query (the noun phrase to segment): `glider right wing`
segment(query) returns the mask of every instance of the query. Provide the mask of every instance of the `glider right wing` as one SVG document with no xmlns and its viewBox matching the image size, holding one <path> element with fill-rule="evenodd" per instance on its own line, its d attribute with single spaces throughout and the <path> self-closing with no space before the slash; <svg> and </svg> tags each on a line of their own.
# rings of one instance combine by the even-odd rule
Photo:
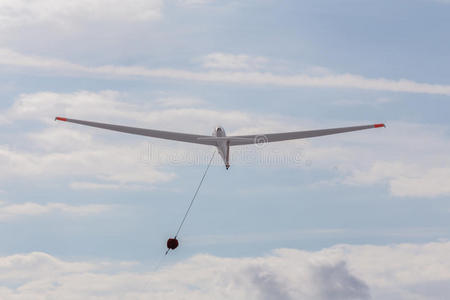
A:
<svg viewBox="0 0 450 300">
<path fill-rule="evenodd" d="M 335 134 L 355 131 L 383 127 L 386 125 L 382 124 L 372 124 L 374 125 L 369 125 L 346 127 L 325 129 L 305 131 L 300 131 L 279 133 L 275 133 L 256 135 L 232 136 L 227 137 L 230 141 L 230 146 L 242 145 L 263 143 L 284 141 L 287 140 L 301 139 Z"/>
</svg>

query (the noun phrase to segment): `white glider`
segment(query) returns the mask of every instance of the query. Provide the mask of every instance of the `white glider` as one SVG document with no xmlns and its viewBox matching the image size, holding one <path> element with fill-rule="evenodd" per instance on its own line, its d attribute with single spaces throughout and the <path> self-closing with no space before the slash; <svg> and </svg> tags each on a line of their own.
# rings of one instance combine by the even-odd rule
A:
<svg viewBox="0 0 450 300">
<path fill-rule="evenodd" d="M 56 117 L 55 120 L 74 123 L 94 127 L 121 132 L 126 133 L 178 141 L 200 144 L 213 146 L 217 147 L 218 151 L 224 162 L 227 170 L 230 166 L 229 161 L 230 146 L 266 143 L 271 142 L 276 142 L 288 140 L 308 138 L 335 134 L 381 127 L 385 127 L 385 124 L 378 124 L 336 128 L 305 131 L 300 131 L 254 135 L 226 136 L 225 131 L 222 127 L 216 127 L 211 136 L 181 133 L 140 128 L 117 125 L 79 120 L 60 117 Z"/>
</svg>

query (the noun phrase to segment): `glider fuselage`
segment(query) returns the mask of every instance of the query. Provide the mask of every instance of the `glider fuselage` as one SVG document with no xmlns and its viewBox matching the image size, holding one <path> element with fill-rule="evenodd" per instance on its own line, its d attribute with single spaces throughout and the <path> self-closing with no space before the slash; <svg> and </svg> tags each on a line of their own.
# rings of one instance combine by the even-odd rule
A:
<svg viewBox="0 0 450 300">
<path fill-rule="evenodd" d="M 217 146 L 218 152 L 222 158 L 225 164 L 227 170 L 230 166 L 229 161 L 230 145 L 230 141 L 228 140 L 220 140 L 218 141 L 217 142 Z M 220 127 L 215 128 L 212 135 L 215 137 L 226 137 L 226 135 L 225 131 L 222 127 L 218 126 Z"/>
</svg>

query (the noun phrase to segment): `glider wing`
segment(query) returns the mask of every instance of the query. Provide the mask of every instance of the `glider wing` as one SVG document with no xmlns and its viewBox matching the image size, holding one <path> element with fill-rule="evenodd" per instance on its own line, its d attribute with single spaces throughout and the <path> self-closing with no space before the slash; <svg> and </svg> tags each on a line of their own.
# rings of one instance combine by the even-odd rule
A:
<svg viewBox="0 0 450 300">
<path fill-rule="evenodd" d="M 383 127 L 386 125 L 382 124 L 374 124 L 372 125 L 368 125 L 347 127 L 324 129 L 318 130 L 304 131 L 300 131 L 280 133 L 265 134 L 255 135 L 233 136 L 228 137 L 230 140 L 230 146 L 242 145 L 263 143 L 272 142 L 276 142 L 288 140 L 308 138 L 335 134 L 368 129 Z"/>
<path fill-rule="evenodd" d="M 210 136 L 190 134 L 174 132 L 156 130 L 140 128 L 125 126 L 102 123 L 87 121 L 66 118 L 60 117 L 56 117 L 55 120 L 74 123 L 87 126 L 105 129 L 115 131 L 131 134 L 139 135 L 163 139 L 179 141 L 199 144 L 210 145 L 217 145 L 217 141 L 210 139 L 209 140 Z"/>
</svg>

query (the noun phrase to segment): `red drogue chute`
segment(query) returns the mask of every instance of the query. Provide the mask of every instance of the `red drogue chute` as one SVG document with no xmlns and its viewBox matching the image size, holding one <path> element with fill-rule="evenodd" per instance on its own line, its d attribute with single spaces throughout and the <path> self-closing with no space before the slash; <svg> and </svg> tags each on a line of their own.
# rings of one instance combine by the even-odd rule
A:
<svg viewBox="0 0 450 300">
<path fill-rule="evenodd" d="M 169 238 L 167 242 L 167 248 L 173 250 L 177 248 L 179 244 L 178 240 L 175 238 Z"/>
</svg>

